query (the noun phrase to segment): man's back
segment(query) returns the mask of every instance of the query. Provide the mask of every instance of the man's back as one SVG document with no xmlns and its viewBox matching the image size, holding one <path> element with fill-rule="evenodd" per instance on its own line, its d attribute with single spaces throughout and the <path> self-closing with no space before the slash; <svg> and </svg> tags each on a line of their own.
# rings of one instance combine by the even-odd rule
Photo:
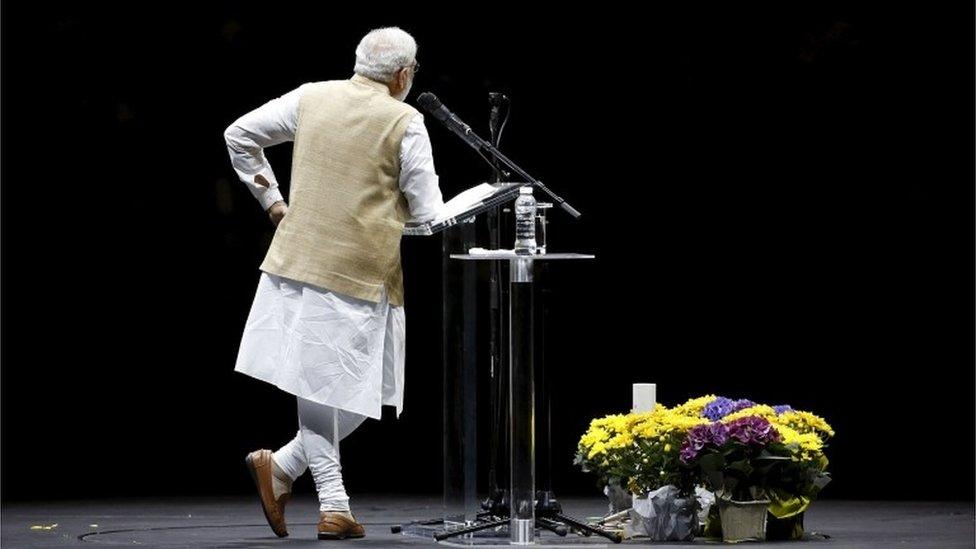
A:
<svg viewBox="0 0 976 549">
<path fill-rule="evenodd" d="M 382 84 L 355 75 L 351 80 L 322 82 L 304 86 L 300 103 L 292 169 L 289 212 L 279 226 L 261 270 L 316 285 L 369 301 L 379 301 L 385 286 L 392 305 L 402 305 L 402 278 L 400 266 L 399 247 L 403 226 L 409 215 L 407 203 L 399 188 L 400 146 L 409 121 L 418 114 L 414 108 L 393 98 Z"/>
</svg>

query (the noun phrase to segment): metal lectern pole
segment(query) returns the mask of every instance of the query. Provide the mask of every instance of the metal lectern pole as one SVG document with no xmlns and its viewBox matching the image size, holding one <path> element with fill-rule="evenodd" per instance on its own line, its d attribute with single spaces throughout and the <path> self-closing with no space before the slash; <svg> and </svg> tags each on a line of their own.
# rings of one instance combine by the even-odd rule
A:
<svg viewBox="0 0 976 549">
<path fill-rule="evenodd" d="M 510 260 L 510 351 L 509 416 L 511 437 L 510 444 L 510 539 L 513 544 L 534 544 L 535 534 L 535 488 L 534 415 L 535 411 L 533 377 L 534 371 L 533 362 L 534 356 L 533 261 L 530 257 Z"/>
</svg>

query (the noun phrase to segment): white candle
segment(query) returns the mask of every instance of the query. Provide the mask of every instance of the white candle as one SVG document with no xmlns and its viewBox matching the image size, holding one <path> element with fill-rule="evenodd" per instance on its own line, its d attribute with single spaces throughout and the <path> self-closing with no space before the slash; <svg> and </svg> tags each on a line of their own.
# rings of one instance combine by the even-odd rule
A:
<svg viewBox="0 0 976 549">
<path fill-rule="evenodd" d="M 635 383 L 633 386 L 633 412 L 645 412 L 652 411 L 656 405 L 656 384 L 650 383 Z"/>
</svg>

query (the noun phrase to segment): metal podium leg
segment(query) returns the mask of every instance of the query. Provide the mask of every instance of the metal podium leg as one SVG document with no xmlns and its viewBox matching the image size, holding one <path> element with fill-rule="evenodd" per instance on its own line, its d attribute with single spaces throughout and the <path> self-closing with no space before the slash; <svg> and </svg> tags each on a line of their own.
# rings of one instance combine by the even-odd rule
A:
<svg viewBox="0 0 976 549">
<path fill-rule="evenodd" d="M 510 295 L 510 396 L 509 403 L 510 415 L 510 466 L 511 484 L 510 497 L 511 507 L 510 540 L 513 544 L 534 544 L 535 532 L 535 493 L 534 416 L 535 412 L 533 378 L 534 329 L 532 258 L 511 260 Z"/>
</svg>

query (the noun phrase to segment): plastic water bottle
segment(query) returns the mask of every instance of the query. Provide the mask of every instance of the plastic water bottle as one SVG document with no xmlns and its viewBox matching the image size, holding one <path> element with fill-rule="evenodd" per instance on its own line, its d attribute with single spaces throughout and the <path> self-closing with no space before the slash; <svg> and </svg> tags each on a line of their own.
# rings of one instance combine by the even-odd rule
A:
<svg viewBox="0 0 976 549">
<path fill-rule="evenodd" d="M 531 186 L 525 186 L 520 188 L 520 193 L 515 203 L 516 227 L 515 253 L 519 255 L 532 255 L 536 253 L 536 242 L 535 238 L 536 218 L 536 201 L 532 194 L 533 190 Z"/>
</svg>

